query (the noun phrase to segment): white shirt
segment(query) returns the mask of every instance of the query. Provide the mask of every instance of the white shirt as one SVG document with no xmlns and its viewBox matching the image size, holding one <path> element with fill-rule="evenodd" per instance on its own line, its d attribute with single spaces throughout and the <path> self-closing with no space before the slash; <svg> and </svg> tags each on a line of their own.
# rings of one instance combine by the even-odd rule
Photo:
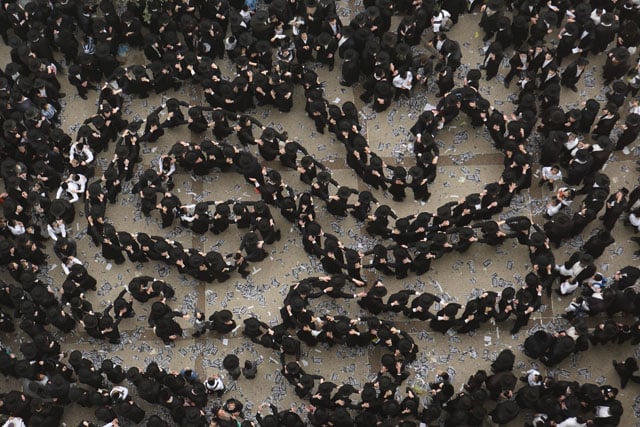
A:
<svg viewBox="0 0 640 427">
<path fill-rule="evenodd" d="M 213 392 L 223 390 L 225 387 L 221 379 L 219 377 L 214 380 L 213 384 L 210 384 L 208 380 L 204 382 L 206 389 Z"/>
<path fill-rule="evenodd" d="M 69 154 L 70 160 L 73 160 L 81 154 L 83 154 L 86 159 L 85 162 L 90 164 L 94 159 L 94 155 L 92 151 L 89 146 L 85 144 L 81 151 L 78 147 L 78 141 L 71 146 Z"/>
<path fill-rule="evenodd" d="M 587 426 L 587 424 L 578 422 L 576 417 L 570 417 L 561 422 L 556 424 L 557 427 L 583 427 Z"/>
<path fill-rule="evenodd" d="M 110 395 L 113 399 L 114 394 L 118 392 L 120 393 L 119 400 L 122 401 L 126 400 L 127 397 L 129 392 L 128 388 L 127 388 L 123 386 L 114 386 L 110 392 Z"/>
<path fill-rule="evenodd" d="M 548 166 L 549 167 L 543 167 L 542 169 L 542 173 L 543 177 L 549 180 L 557 181 L 562 179 L 562 172 L 560 171 L 554 174 L 552 171 L 552 167 Z"/>
<path fill-rule="evenodd" d="M 410 90 L 412 87 L 413 76 L 411 72 L 407 70 L 406 77 L 403 78 L 401 74 L 396 75 L 393 79 L 392 83 L 393 83 L 394 87 Z"/>
<path fill-rule="evenodd" d="M 11 426 L 16 427 L 27 427 L 25 423 L 22 418 L 18 417 L 10 417 L 3 425 L 2 427 L 7 427 Z"/>
<path fill-rule="evenodd" d="M 7 226 L 11 232 L 14 236 L 18 236 L 24 234 L 26 231 L 24 225 L 16 223 L 15 225 L 7 224 Z"/>
<path fill-rule="evenodd" d="M 56 199 L 60 199 L 65 193 L 69 198 L 69 202 L 73 203 L 79 200 L 79 194 L 82 194 L 84 191 L 84 186 L 79 185 L 78 181 L 71 180 L 66 182 L 68 188 L 59 187 L 56 193 Z M 86 183 L 86 177 L 85 180 Z"/>
<path fill-rule="evenodd" d="M 75 257 L 69 257 L 69 259 L 67 263 L 62 263 L 61 266 L 67 276 L 70 272 L 70 267 L 74 264 L 82 265 L 81 261 Z"/>
<path fill-rule="evenodd" d="M 47 224 L 47 231 L 49 235 L 53 241 L 58 241 L 58 235 L 62 236 L 63 238 L 67 236 L 66 230 L 66 226 L 62 220 L 58 220 L 51 224 Z"/>
<path fill-rule="evenodd" d="M 535 369 L 530 369 L 527 373 L 526 371 L 528 384 L 533 387 L 542 385 L 542 381 L 536 379 L 536 376 L 541 376 L 541 373 Z"/>
</svg>

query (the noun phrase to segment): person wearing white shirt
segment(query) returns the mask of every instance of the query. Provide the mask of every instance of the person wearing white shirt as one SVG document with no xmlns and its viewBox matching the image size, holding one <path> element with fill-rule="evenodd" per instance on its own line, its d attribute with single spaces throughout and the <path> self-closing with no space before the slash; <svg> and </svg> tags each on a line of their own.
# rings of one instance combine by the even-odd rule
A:
<svg viewBox="0 0 640 427">
<path fill-rule="evenodd" d="M 196 204 L 190 204 L 188 205 L 184 205 L 180 207 L 180 220 L 186 222 L 192 222 L 197 218 L 195 217 L 196 213 L 195 210 Z"/>
<path fill-rule="evenodd" d="M 204 383 L 205 388 L 209 394 L 216 394 L 220 396 L 225 392 L 225 386 L 221 378 L 217 375 L 213 375 L 207 379 Z"/>
<path fill-rule="evenodd" d="M 53 241 L 57 241 L 59 236 L 66 238 L 67 233 L 66 232 L 66 225 L 62 219 L 58 219 L 53 221 L 47 225 L 47 231 L 49 235 Z"/>
<path fill-rule="evenodd" d="M 87 179 L 85 175 L 79 174 L 73 174 L 62 183 L 57 191 L 56 195 L 56 199 L 59 199 L 64 196 L 68 199 L 70 203 L 74 203 L 79 200 L 80 195 L 84 194 L 86 187 Z"/>
<path fill-rule="evenodd" d="M 109 393 L 111 398 L 114 402 L 119 402 L 127 400 L 129 389 L 123 386 L 114 386 Z"/>
<path fill-rule="evenodd" d="M 168 189 L 171 190 L 173 186 L 173 180 L 172 176 L 176 170 L 175 163 L 175 159 L 167 155 L 163 155 L 158 162 L 158 174 L 166 184 Z"/>
<path fill-rule="evenodd" d="M 541 373 L 537 370 L 535 369 L 531 369 L 527 371 L 526 371 L 524 376 L 520 378 L 521 381 L 526 382 L 532 387 L 540 386 L 542 385 L 543 377 Z"/>
<path fill-rule="evenodd" d="M 70 147 L 69 156 L 69 160 L 77 160 L 83 165 L 90 164 L 94 159 L 94 155 L 92 151 L 88 145 L 81 141 L 77 141 Z"/>
<path fill-rule="evenodd" d="M 410 92 L 412 88 L 413 78 L 413 74 L 408 70 L 404 70 L 398 72 L 393 79 L 392 82 L 396 90 L 394 100 L 398 100 L 401 95 L 407 97 L 405 98 L 410 98 Z"/>
<path fill-rule="evenodd" d="M 74 264 L 82 265 L 82 263 L 78 258 L 71 256 L 67 257 L 66 261 L 64 261 L 61 265 L 63 270 L 66 275 L 69 275 L 70 271 L 70 267 Z"/>
<path fill-rule="evenodd" d="M 575 192 L 572 188 L 562 187 L 557 192 L 555 196 L 551 198 L 551 200 L 547 206 L 547 209 L 545 214 L 547 219 L 551 218 L 559 212 L 562 208 L 570 206 L 572 204 Z"/>
<path fill-rule="evenodd" d="M 7 226 L 11 232 L 13 236 L 19 236 L 25 233 L 27 231 L 26 230 L 23 223 L 19 221 L 14 220 L 11 222 L 7 223 Z"/>
<path fill-rule="evenodd" d="M 437 15 L 433 16 L 431 20 L 433 27 L 433 33 L 437 33 L 441 31 L 446 31 L 451 23 L 450 19 L 452 15 L 448 11 L 443 9 Z"/>
<path fill-rule="evenodd" d="M 553 184 L 557 181 L 562 181 L 562 173 L 558 165 L 554 165 L 550 166 L 546 166 L 541 169 L 541 178 L 539 182 L 539 187 L 546 183 L 551 191 L 553 188 Z"/>
<path fill-rule="evenodd" d="M 4 427 L 27 427 L 27 426 L 24 421 L 21 417 L 9 417 L 9 419 L 1 426 Z"/>
<path fill-rule="evenodd" d="M 551 421 L 551 425 L 557 427 L 585 427 L 589 425 L 586 420 L 580 417 L 570 417 L 560 422 Z"/>
</svg>

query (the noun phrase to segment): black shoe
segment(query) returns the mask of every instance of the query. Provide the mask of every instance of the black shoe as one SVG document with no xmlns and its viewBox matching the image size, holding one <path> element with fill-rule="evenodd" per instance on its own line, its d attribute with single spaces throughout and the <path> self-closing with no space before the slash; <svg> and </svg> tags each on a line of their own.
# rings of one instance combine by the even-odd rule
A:
<svg viewBox="0 0 640 427">
<path fill-rule="evenodd" d="M 350 87 L 351 85 L 351 84 L 341 79 L 339 82 L 339 83 L 341 86 Z"/>
<path fill-rule="evenodd" d="M 507 88 L 507 90 L 510 86 L 510 82 L 505 80 L 504 83 L 505 88 Z"/>
<path fill-rule="evenodd" d="M 334 66 L 332 63 L 329 67 L 329 71 L 331 72 L 332 70 L 333 72 Z"/>
<path fill-rule="evenodd" d="M 573 85 L 568 88 L 572 90 L 572 91 L 577 93 L 578 91 L 577 87 L 574 85 Z"/>
</svg>

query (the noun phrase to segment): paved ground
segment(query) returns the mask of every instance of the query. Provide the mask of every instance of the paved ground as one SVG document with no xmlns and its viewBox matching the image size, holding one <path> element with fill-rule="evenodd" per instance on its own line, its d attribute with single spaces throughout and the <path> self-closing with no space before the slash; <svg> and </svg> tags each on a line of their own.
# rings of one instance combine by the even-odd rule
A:
<svg viewBox="0 0 640 427">
<path fill-rule="evenodd" d="M 320 272 L 318 263 L 301 250 L 299 234 L 287 222 L 275 216 L 286 237 L 270 248 L 270 257 L 255 267 L 246 281 L 237 276 L 223 284 L 199 283 L 157 263 L 118 266 L 105 262 L 84 232 L 85 220 L 80 214 L 72 232 L 79 243 L 80 255 L 99 282 L 98 291 L 89 296 L 95 307 L 105 306 L 133 276 L 147 274 L 163 278 L 178 289 L 172 306 L 192 313 L 196 308 L 209 314 L 224 307 L 233 311 L 238 321 L 253 314 L 272 324 L 279 323 L 278 309 L 288 286 L 298 279 Z M 182 321 L 189 337 L 181 339 L 175 348 L 166 348 L 145 325 L 150 305 L 135 304 L 137 317 L 122 322 L 123 344 L 114 346 L 92 340 L 82 330 L 60 337 L 66 350 L 79 349 L 94 360 L 110 357 L 129 366 L 141 366 L 152 360 L 169 369 L 193 367 L 204 376 L 217 372 L 224 355 L 234 352 L 243 359 L 262 359 L 257 380 L 230 382 L 228 395 L 246 401 L 246 413 L 254 415 L 256 406 L 269 399 L 283 409 L 292 404 L 302 411 L 304 403 L 298 400 L 278 372 L 277 355 L 243 339 L 238 331 L 224 337 L 209 335 L 192 340 L 189 321 Z M 517 371 L 538 365 L 517 350 L 529 332 L 538 328 L 553 330 L 566 325 L 559 317 L 569 300 L 543 297 L 543 308 L 518 335 L 510 336 L 511 321 L 499 326 L 484 325 L 476 334 L 440 336 L 425 328 L 423 322 L 387 315 L 413 334 L 421 350 L 408 383 L 419 387 L 432 380 L 438 370 L 449 369 L 457 389 L 478 368 L 488 368 L 491 359 L 504 348 L 513 348 L 517 354 Z M 525 249 L 511 241 L 498 248 L 476 245 L 461 257 L 454 253 L 437 261 L 428 274 L 399 281 L 385 277 L 384 281 L 391 291 L 404 288 L 428 291 L 463 303 L 483 289 L 498 291 L 509 284 L 518 285 L 530 267 Z M 480 189 L 486 183 L 496 180 L 502 170 L 502 158 L 483 131 L 473 130 L 462 115 L 438 136 L 442 154 L 432 197 L 426 205 L 410 201 L 400 204 L 380 193 L 376 195 L 403 215 L 434 210 L 441 204 Z M 327 99 L 337 102 L 354 101 L 361 111 L 371 148 L 384 154 L 387 164 L 412 165 L 408 130 L 427 101 L 435 103 L 435 88 L 419 89 L 411 101 L 404 101 L 377 115 L 359 101 L 360 87 L 348 89 L 338 85 L 338 74 L 324 68 L 317 68 L 322 81 L 327 81 Z M 302 110 L 302 90 L 296 90 L 294 112 L 284 114 L 265 107 L 252 112 L 258 119 L 284 129 L 330 167 L 335 178 L 343 184 L 360 189 L 367 188 L 344 163 L 342 146 L 329 135 L 318 135 Z M 207 250 L 215 248 L 224 253 L 236 250 L 240 236 L 233 228 L 221 235 L 196 236 L 181 228 L 170 231 L 160 229 L 157 215 L 145 220 L 138 211 L 137 197 L 123 192 L 117 205 L 108 207 L 108 219 L 119 230 L 144 231 L 177 239 L 185 245 Z M 305 351 L 302 358 L 307 370 L 335 380 L 363 384 L 378 370 L 379 353 L 373 349 L 355 350 L 339 347 L 331 349 L 321 347 Z M 619 384 L 609 360 L 637 354 L 637 348 L 627 345 L 619 347 L 595 348 L 568 360 L 549 373 L 564 379 Z M 188 174 L 177 172 L 175 190 L 183 202 L 231 198 L 255 200 L 257 194 L 234 173 L 213 175 L 194 181 Z M 458 82 L 468 68 L 479 65 L 482 40 L 474 35 L 479 16 L 464 16 L 449 36 L 463 44 L 463 63 Z M 636 262 L 628 230 L 619 225 L 613 232 L 617 242 L 597 261 L 601 271 L 611 274 L 618 268 Z M 348 245 L 368 250 L 372 241 L 352 218 L 339 221 L 318 207 L 321 224 L 338 235 Z M 616 154 L 605 167 L 614 189 L 623 185 L 633 189 L 638 183 L 633 156 Z M 516 197 L 509 212 L 531 217 L 540 223 L 548 191 L 535 187 Z M 80 121 L 95 108 L 95 95 L 86 101 L 77 97 L 74 90 L 65 87 L 67 94 L 63 128 L 74 132 Z M 145 145 L 141 169 L 160 156 L 177 140 L 192 138 L 187 129 L 170 130 L 158 143 Z M 603 97 L 599 57 L 590 64 L 596 87 L 585 88 L 584 81 L 579 83 L 580 94 L 562 90 L 563 107 L 581 102 L 585 95 Z M 508 70 L 503 68 L 497 80 L 481 83 L 481 92 L 507 114 L 513 109 L 501 81 Z M 635 425 L 634 402 L 640 399 L 638 386 L 633 383 L 619 393 L 626 410 L 621 425 Z M 313 301 L 313 308 L 322 313 L 343 311 L 355 317 L 361 311 L 354 302 L 320 300 Z M 162 102 L 160 97 L 127 101 L 126 113 L 142 117 Z M 54 262 L 45 276 L 58 292 L 63 279 L 63 271 Z M 195 104 L 202 101 L 199 89 L 184 88 L 178 93 L 167 93 Z M 577 238 L 556 251 L 556 259 L 563 260 L 582 243 Z M 296 173 L 281 170 L 284 180 L 299 190 L 303 190 Z M 65 415 L 68 425 L 87 415 L 77 407 Z M 17 347 L 21 334 L 1 338 Z M 132 51 L 126 61 L 132 63 L 140 60 L 140 54 Z M 587 229 L 582 238 L 586 240 L 597 223 Z M 105 168 L 107 160 L 103 155 L 98 163 Z M 352 11 L 343 7 L 341 15 L 348 16 Z M 0 55 L 8 57 L 5 46 Z"/>
</svg>

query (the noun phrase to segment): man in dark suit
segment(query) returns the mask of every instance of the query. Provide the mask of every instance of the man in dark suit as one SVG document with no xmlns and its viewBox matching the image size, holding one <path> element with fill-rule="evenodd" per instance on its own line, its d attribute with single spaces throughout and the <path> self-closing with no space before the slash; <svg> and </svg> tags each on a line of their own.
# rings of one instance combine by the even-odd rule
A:
<svg viewBox="0 0 640 427">
<path fill-rule="evenodd" d="M 544 48 L 544 42 L 538 42 L 533 48 L 529 49 L 529 64 L 528 69 L 534 72 L 538 72 L 538 71 L 545 59 Z"/>
<path fill-rule="evenodd" d="M 527 69 L 529 59 L 526 50 L 518 50 L 514 54 L 509 61 L 510 69 L 509 73 L 505 76 L 504 83 L 505 87 L 509 88 L 510 83 L 514 76 L 519 75 Z"/>
<path fill-rule="evenodd" d="M 545 70 L 547 71 L 540 74 L 540 80 L 538 90 L 543 91 L 550 86 L 555 84 L 559 86 L 560 80 L 559 75 L 557 71 L 557 66 L 554 62 Z"/>
<path fill-rule="evenodd" d="M 335 60 L 335 54 L 338 47 L 336 39 L 332 37 L 329 33 L 323 32 L 318 37 L 316 40 L 315 50 L 316 52 L 316 61 L 320 63 L 327 64 L 329 67 L 329 71 L 333 71 Z"/>
<path fill-rule="evenodd" d="M 296 52 L 296 56 L 298 63 L 303 64 L 306 62 L 313 60 L 313 53 L 315 45 L 313 37 L 308 34 L 306 27 L 301 27 L 299 35 L 294 38 L 294 43 Z"/>
<path fill-rule="evenodd" d="M 589 62 L 586 58 L 580 57 L 574 61 L 566 68 L 562 74 L 561 81 L 561 85 L 570 89 L 575 92 L 578 92 L 576 85 L 580 78 L 583 74 Z"/>
</svg>

